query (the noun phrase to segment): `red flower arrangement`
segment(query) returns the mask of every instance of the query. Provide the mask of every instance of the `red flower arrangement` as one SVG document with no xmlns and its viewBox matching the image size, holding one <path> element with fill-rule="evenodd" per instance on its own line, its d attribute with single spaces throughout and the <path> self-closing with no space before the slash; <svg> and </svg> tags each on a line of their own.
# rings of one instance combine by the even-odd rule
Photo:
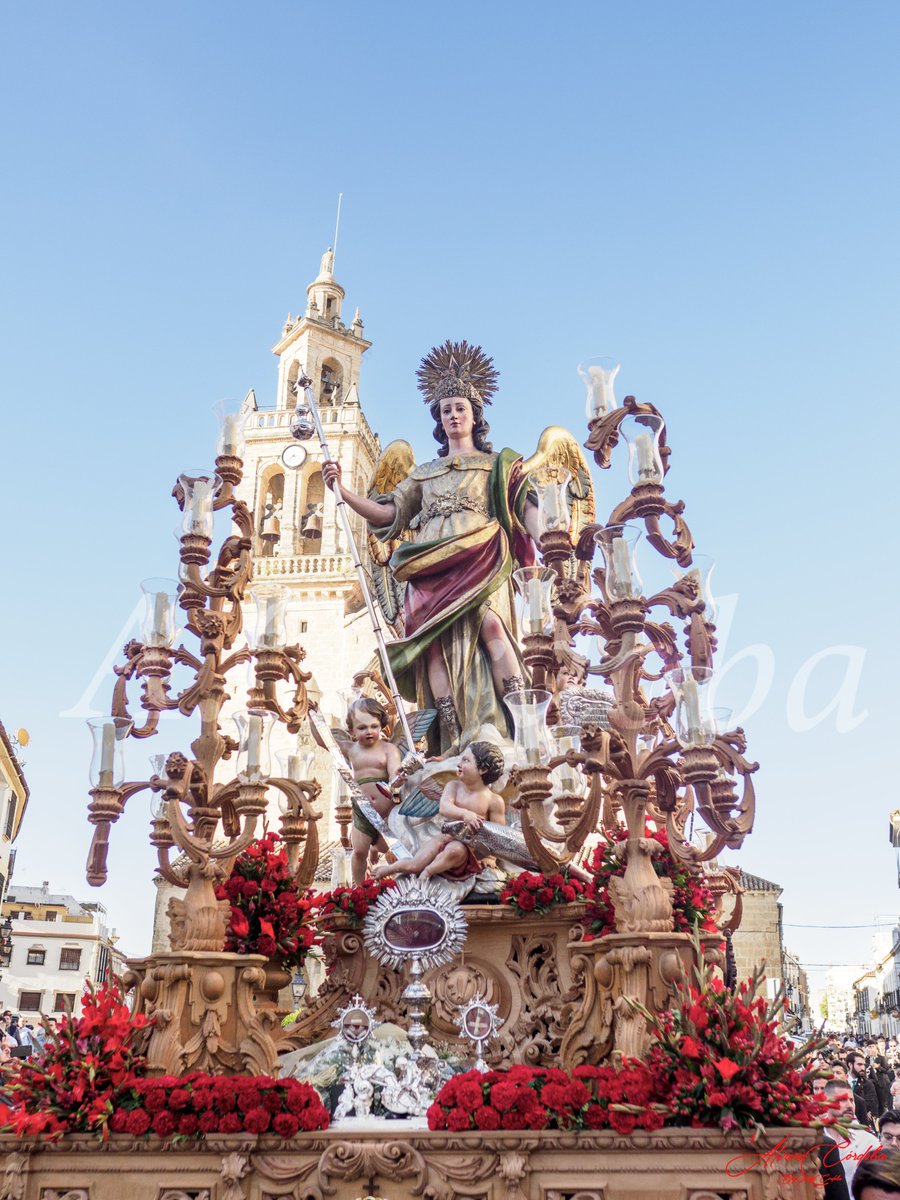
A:
<svg viewBox="0 0 900 1200">
<path fill-rule="evenodd" d="M 570 874 L 567 867 L 549 876 L 535 873 L 523 872 L 507 881 L 500 895 L 500 901 L 523 915 L 544 914 L 556 905 L 570 903 L 583 897 L 586 889 L 584 883 Z"/>
<path fill-rule="evenodd" d="M 202 1138 L 211 1134 L 245 1133 L 256 1135 L 270 1133 L 286 1139 L 301 1133 L 326 1129 L 330 1121 L 329 1113 L 310 1084 L 291 1078 L 281 1079 L 259 1076 L 225 1076 L 194 1073 L 180 1077 L 166 1076 L 143 1080 L 118 1095 L 109 1124 L 111 1132 L 142 1136 Z"/>
<path fill-rule="evenodd" d="M 0 1105 L 0 1127 L 11 1130 L 19 1136 L 34 1135 L 55 1139 L 67 1132 L 90 1132 L 108 1136 L 108 1121 L 114 1110 L 115 1097 L 124 1088 L 133 1087 L 144 1074 L 144 1060 L 132 1046 L 135 1034 L 149 1023 L 144 1015 L 132 1015 L 117 983 L 110 983 L 95 989 L 89 984 L 82 1000 L 82 1013 L 80 1017 L 63 1016 L 54 1038 L 48 1040 L 42 1058 L 24 1061 L 4 1077 L 2 1091 L 6 1103 Z"/>
<path fill-rule="evenodd" d="M 441 1089 L 427 1113 L 429 1129 L 459 1132 L 471 1130 L 567 1130 L 611 1128 L 629 1134 L 637 1127 L 656 1130 L 664 1124 L 665 1110 L 653 1102 L 653 1078 L 643 1063 L 624 1061 L 620 1068 L 580 1066 L 570 1075 L 563 1070 L 516 1066 L 504 1071 L 470 1071 L 453 1077 Z"/>
<path fill-rule="evenodd" d="M 671 1008 L 657 1016 L 634 1004 L 647 1018 L 654 1037 L 646 1061 L 653 1078 L 656 1095 L 666 1097 L 673 1118 L 668 1123 L 735 1128 L 833 1123 L 828 1117 L 832 1104 L 812 1095 L 812 1071 L 802 1069 L 802 1059 L 825 1043 L 815 1037 L 799 1048 L 778 1033 L 777 1018 L 784 1000 L 768 1003 L 758 994 L 764 978 L 762 966 L 732 994 L 702 959 L 699 937 L 695 935 L 695 961 L 702 965 L 693 968 L 693 982 L 685 975 L 677 982 Z"/>
<path fill-rule="evenodd" d="M 672 899 L 675 932 L 691 932 L 697 924 L 703 932 L 720 933 L 715 917 L 716 909 L 712 893 L 701 877 L 676 860 L 669 849 L 668 837 L 664 830 L 651 830 L 647 828 L 645 836 L 659 842 L 663 852 L 654 855 L 652 862 L 657 876 L 671 878 L 673 885 Z M 624 875 L 626 865 L 617 852 L 629 834 L 623 827 L 611 830 L 604 830 L 606 841 L 598 844 L 585 868 L 595 876 L 587 894 L 589 905 L 586 916 L 588 924 L 585 941 L 615 932 L 615 907 L 609 891 L 610 877 Z"/>
<path fill-rule="evenodd" d="M 386 891 L 397 886 L 396 879 L 389 877 L 378 881 L 368 878 L 359 887 L 340 886 L 330 891 L 312 896 L 312 904 L 321 919 L 326 919 L 336 914 L 341 914 L 349 918 L 352 925 L 361 924 L 369 909 L 380 897 Z"/>
<path fill-rule="evenodd" d="M 230 877 L 216 888 L 216 898 L 231 903 L 231 913 L 226 932 L 225 950 L 241 954 L 262 954 L 290 970 L 298 969 L 318 939 L 311 915 L 312 903 L 310 895 L 296 885 L 290 872 L 286 850 L 278 834 L 271 832 L 251 844 L 236 859 Z"/>
</svg>

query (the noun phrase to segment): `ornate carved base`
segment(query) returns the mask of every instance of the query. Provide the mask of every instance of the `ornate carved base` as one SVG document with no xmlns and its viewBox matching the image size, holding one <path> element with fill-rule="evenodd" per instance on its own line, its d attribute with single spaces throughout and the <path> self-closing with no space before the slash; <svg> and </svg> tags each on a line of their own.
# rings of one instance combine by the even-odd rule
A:
<svg viewBox="0 0 900 1200">
<path fill-rule="evenodd" d="M 489 1132 L 458 1135 L 383 1128 L 376 1130 L 330 1131 L 283 1141 L 267 1135 L 219 1137 L 200 1147 L 115 1135 L 102 1147 L 93 1138 L 67 1138 L 56 1145 L 23 1144 L 8 1135 L 0 1135 L 0 1200 L 219 1200 L 476 1200 L 793 1200 L 814 1200 L 816 1194 L 815 1131 L 802 1129 L 771 1129 L 753 1144 L 749 1132 L 726 1134 L 714 1129 L 669 1129 L 627 1137 L 609 1132 L 576 1134 Z M 764 1153 L 777 1145 L 780 1153 L 768 1156 Z"/>
<path fill-rule="evenodd" d="M 150 1074 L 182 1074 L 192 1070 L 228 1074 L 272 1074 L 277 1061 L 277 1047 L 272 1033 L 279 1025 L 275 1008 L 261 997 L 269 981 L 266 974 L 267 961 L 263 956 L 183 951 L 159 954 L 141 960 L 129 960 L 125 979 L 126 987 L 135 987 L 134 1011 L 155 1018 L 144 1043 Z"/>
<path fill-rule="evenodd" d="M 689 972 L 694 958 L 691 936 L 684 933 L 647 932 L 639 934 L 612 934 L 594 941 L 573 943 L 569 948 L 579 998 L 564 1013 L 566 1031 L 561 1050 L 562 1065 L 568 1069 L 585 1062 L 597 1064 L 615 1052 L 631 1057 L 643 1057 L 648 1047 L 646 1020 L 625 998 L 632 997 L 655 1015 L 668 1007 L 673 983 L 678 978 L 682 964 Z M 702 937 L 705 961 L 722 965 L 721 941 L 715 934 Z"/>
<path fill-rule="evenodd" d="M 433 996 L 429 1027 L 434 1040 L 463 1045 L 468 1053 L 470 1045 L 459 1041 L 457 1024 L 458 1008 L 479 993 L 498 1008 L 498 1015 L 504 1023 L 499 1040 L 485 1047 L 485 1056 L 490 1065 L 556 1065 L 563 1036 L 562 1012 L 565 1003 L 575 1001 L 574 976 L 567 947 L 574 923 L 583 916 L 584 906 L 571 905 L 542 917 L 525 918 L 503 905 L 466 906 L 464 910 L 470 929 L 463 954 L 449 966 L 426 973 L 425 980 Z M 331 1035 L 330 1023 L 338 1010 L 356 990 L 378 1013 L 379 1018 L 407 1026 L 401 995 L 406 977 L 381 967 L 365 954 L 361 937 L 355 931 L 338 931 L 327 951 L 335 966 L 311 1008 L 280 1035 L 282 1048 L 299 1047 Z"/>
</svg>

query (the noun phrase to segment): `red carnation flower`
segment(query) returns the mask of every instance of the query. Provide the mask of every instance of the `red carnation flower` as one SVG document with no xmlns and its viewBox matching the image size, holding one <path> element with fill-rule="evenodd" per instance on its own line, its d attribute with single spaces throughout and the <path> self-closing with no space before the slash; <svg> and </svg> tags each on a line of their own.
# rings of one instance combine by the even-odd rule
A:
<svg viewBox="0 0 900 1200">
<path fill-rule="evenodd" d="M 482 1087 L 477 1083 L 472 1081 L 461 1084 L 458 1089 L 458 1094 L 457 1103 L 459 1107 L 468 1111 L 473 1111 L 483 1105 Z"/>
<path fill-rule="evenodd" d="M 297 1115 L 300 1127 L 304 1131 L 310 1132 L 327 1128 L 330 1120 L 328 1112 L 319 1101 L 316 1105 L 307 1107 Z"/>
<path fill-rule="evenodd" d="M 474 1117 L 476 1128 L 483 1130 L 495 1130 L 500 1128 L 500 1114 L 493 1108 L 483 1106 L 475 1111 Z"/>
<path fill-rule="evenodd" d="M 142 1109 L 137 1109 L 128 1113 L 124 1128 L 126 1132 L 132 1135 L 139 1136 L 146 1134 L 150 1127 L 151 1119 L 148 1113 Z"/>
<path fill-rule="evenodd" d="M 148 1112 L 153 1113 L 163 1110 L 166 1106 L 166 1094 L 161 1088 L 153 1088 L 152 1090 L 148 1090 L 141 1096 L 142 1105 Z"/>
<path fill-rule="evenodd" d="M 249 1133 L 259 1134 L 263 1133 L 269 1128 L 271 1117 L 269 1112 L 265 1109 L 261 1107 L 256 1107 L 251 1109 L 245 1114 L 244 1123 L 244 1127 Z"/>
<path fill-rule="evenodd" d="M 434 1103 L 427 1110 L 428 1129 L 432 1130 L 447 1130 L 447 1114 L 440 1104 Z"/>
<path fill-rule="evenodd" d="M 451 1131 L 460 1132 L 470 1128 L 471 1113 L 455 1106 L 448 1114 L 447 1119 L 447 1128 Z"/>
<path fill-rule="evenodd" d="M 185 1088 L 174 1088 L 169 1095 L 168 1106 L 175 1111 L 187 1108 L 191 1101 L 191 1095 Z"/>
<path fill-rule="evenodd" d="M 222 1133 L 236 1133 L 241 1132 L 243 1128 L 243 1124 L 240 1117 L 234 1112 L 228 1112 L 223 1115 L 219 1122 L 219 1131 Z"/>
<path fill-rule="evenodd" d="M 279 1112 L 272 1119 L 272 1128 L 275 1133 L 282 1137 L 287 1138 L 293 1137 L 298 1131 L 300 1127 L 299 1119 L 294 1115 L 288 1112 Z"/>
<path fill-rule="evenodd" d="M 161 1137 L 169 1137 L 174 1133 L 176 1126 L 175 1118 L 171 1112 L 163 1111 L 156 1114 L 153 1120 L 152 1125 L 153 1132 Z"/>
<path fill-rule="evenodd" d="M 109 1125 L 111 1132 L 117 1133 L 126 1131 L 129 1114 L 128 1110 L 118 1109 L 112 1115 L 109 1121 Z"/>
<path fill-rule="evenodd" d="M 220 1119 L 217 1114 L 208 1110 L 199 1114 L 198 1121 L 198 1130 L 203 1134 L 208 1134 L 218 1131 Z"/>
</svg>

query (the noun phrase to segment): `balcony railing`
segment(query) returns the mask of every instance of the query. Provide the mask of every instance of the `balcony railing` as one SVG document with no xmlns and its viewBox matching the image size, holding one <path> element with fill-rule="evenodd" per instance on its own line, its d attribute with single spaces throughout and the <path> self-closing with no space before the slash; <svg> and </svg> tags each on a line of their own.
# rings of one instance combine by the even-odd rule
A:
<svg viewBox="0 0 900 1200">
<path fill-rule="evenodd" d="M 350 555 L 312 555 L 274 556 L 256 558 L 254 562 L 254 578 L 259 579 L 281 578 L 291 576 L 309 576 L 346 575 L 354 568 Z"/>
</svg>

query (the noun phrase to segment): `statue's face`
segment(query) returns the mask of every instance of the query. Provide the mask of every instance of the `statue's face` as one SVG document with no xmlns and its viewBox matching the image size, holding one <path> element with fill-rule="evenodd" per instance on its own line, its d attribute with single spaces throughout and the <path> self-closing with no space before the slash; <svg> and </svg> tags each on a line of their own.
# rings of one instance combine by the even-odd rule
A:
<svg viewBox="0 0 900 1200">
<path fill-rule="evenodd" d="M 353 739 L 365 747 L 372 748 L 381 738 L 381 724 L 379 718 L 362 710 L 353 709 L 351 718 L 352 722 L 351 735 Z"/>
<path fill-rule="evenodd" d="M 471 403 L 466 397 L 448 397 L 440 402 L 440 419 L 442 427 L 449 438 L 457 440 L 471 436 L 474 428 L 474 416 Z"/>
<path fill-rule="evenodd" d="M 470 749 L 467 748 L 461 756 L 457 766 L 457 773 L 464 784 L 470 786 L 475 786 L 483 782 L 481 774 L 474 756 Z"/>
</svg>

